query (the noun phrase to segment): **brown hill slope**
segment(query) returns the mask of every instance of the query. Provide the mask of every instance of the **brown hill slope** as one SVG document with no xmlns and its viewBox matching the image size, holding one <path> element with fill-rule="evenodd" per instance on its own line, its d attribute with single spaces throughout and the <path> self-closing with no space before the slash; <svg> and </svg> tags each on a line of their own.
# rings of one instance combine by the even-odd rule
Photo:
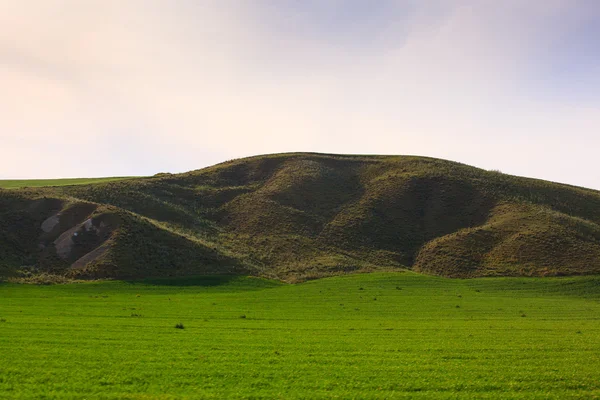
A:
<svg viewBox="0 0 600 400">
<path fill-rule="evenodd" d="M 88 185 L 22 190 L 0 191 L 0 259 L 7 269 L 30 265 L 58 270 L 71 276 L 100 276 L 129 277 L 185 275 L 213 272 L 248 273 L 291 280 L 312 278 L 350 271 L 367 271 L 385 268 L 410 268 L 423 272 L 456 277 L 499 275 L 543 275 L 600 273 L 600 192 L 581 188 L 490 172 L 453 162 L 421 157 L 393 156 L 350 156 L 315 154 L 278 154 L 231 161 L 189 173 Z M 66 258 L 60 247 L 65 243 L 72 247 Z"/>
</svg>

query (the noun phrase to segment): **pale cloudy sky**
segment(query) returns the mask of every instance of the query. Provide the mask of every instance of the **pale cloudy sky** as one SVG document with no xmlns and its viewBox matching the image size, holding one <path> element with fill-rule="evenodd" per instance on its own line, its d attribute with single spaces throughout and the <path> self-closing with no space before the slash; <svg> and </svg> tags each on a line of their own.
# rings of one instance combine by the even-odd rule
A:
<svg viewBox="0 0 600 400">
<path fill-rule="evenodd" d="M 0 0 L 0 178 L 33 178 L 138 175 L 192 170 L 233 158 L 266 153 L 296 151 L 373 154 L 414 154 L 450 159 L 484 168 L 600 189 L 600 1 L 594 0 L 207 0 Z"/>
</svg>

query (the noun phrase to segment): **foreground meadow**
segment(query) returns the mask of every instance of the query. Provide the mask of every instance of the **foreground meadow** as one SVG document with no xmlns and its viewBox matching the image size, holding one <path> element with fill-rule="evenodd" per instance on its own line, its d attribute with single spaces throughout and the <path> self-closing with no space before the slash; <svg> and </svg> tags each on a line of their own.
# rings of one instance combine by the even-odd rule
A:
<svg viewBox="0 0 600 400">
<path fill-rule="evenodd" d="M 407 273 L 382 273 L 331 278 L 291 286 L 253 278 L 208 277 L 182 281 L 102 282 L 47 286 L 0 284 L 0 398 L 174 399 L 179 398 L 595 398 L 600 397 L 600 278 L 500 278 L 453 280 Z"/>
</svg>

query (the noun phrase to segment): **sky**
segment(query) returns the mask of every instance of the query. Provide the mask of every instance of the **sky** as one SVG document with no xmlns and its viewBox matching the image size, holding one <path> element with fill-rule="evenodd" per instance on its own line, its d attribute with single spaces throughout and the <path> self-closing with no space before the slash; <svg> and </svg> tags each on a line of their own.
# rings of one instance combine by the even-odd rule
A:
<svg viewBox="0 0 600 400">
<path fill-rule="evenodd" d="M 486 169 L 600 189 L 600 1 L 594 0 L 97 0 L 0 0 L 0 179 L 151 175 L 160 172 L 185 172 L 235 158 L 268 153 L 309 151 L 331 153 L 423 155 L 457 161 Z"/>
</svg>

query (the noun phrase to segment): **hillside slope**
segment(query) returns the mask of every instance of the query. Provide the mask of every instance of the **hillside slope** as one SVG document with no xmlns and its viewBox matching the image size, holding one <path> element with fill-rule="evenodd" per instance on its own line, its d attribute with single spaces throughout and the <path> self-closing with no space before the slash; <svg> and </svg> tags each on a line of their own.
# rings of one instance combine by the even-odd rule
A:
<svg viewBox="0 0 600 400">
<path fill-rule="evenodd" d="M 176 276 L 209 273 L 245 273 L 289 280 L 307 279 L 347 272 L 408 268 L 427 273 L 453 277 L 585 274 L 600 274 L 600 192 L 538 180 L 516 177 L 437 159 L 403 156 L 351 156 L 316 154 L 279 154 L 235 160 L 192 172 L 77 186 L 0 190 L 0 270 L 10 272 L 23 266 L 78 277 L 119 277 Z"/>
</svg>

